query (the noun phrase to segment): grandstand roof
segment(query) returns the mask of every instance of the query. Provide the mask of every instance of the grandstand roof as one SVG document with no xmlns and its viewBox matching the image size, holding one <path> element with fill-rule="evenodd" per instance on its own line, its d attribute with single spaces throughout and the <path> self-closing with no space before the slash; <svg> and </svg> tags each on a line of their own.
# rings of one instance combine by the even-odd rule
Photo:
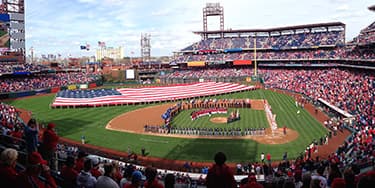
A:
<svg viewBox="0 0 375 188">
<path fill-rule="evenodd" d="M 375 11 L 375 5 L 371 5 L 373 6 L 369 6 L 368 9 L 372 11 Z"/>
<path fill-rule="evenodd" d="M 291 30 L 304 29 L 309 28 L 326 27 L 330 27 L 339 26 L 344 27 L 345 25 L 344 23 L 340 22 L 328 22 L 330 23 L 325 23 L 309 24 L 292 26 L 280 27 L 271 28 L 263 29 L 249 29 L 227 30 L 221 31 L 219 30 L 203 32 L 205 31 L 195 31 L 192 33 L 198 34 L 202 34 L 206 33 L 207 34 L 226 33 L 235 33 L 254 32 L 271 32 L 276 31 Z"/>
</svg>

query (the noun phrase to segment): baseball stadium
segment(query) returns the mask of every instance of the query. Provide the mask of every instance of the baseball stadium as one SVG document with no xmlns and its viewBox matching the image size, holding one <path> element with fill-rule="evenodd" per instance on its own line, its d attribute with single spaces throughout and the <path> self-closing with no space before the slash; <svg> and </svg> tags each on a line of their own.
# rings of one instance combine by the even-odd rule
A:
<svg viewBox="0 0 375 188">
<path fill-rule="evenodd" d="M 224 29 L 224 6 L 219 3 L 208 3 L 195 14 L 202 14 L 203 29 L 190 33 L 202 38 L 180 49 L 175 48 L 173 56 L 166 58 L 151 57 L 151 35 L 142 33 L 140 39 L 140 57 L 117 60 L 113 57 L 116 49 L 108 47 L 104 41 L 98 41 L 97 57 L 72 57 L 62 58 L 60 54 L 43 55 L 40 62 L 31 48 L 31 55 L 26 55 L 26 39 L 25 0 L 2 0 L 0 18 L 2 23 L 0 34 L 0 113 L 1 137 L 0 185 L 6 187 L 126 187 L 272 187 L 332 187 L 369 188 L 375 185 L 375 22 L 370 23 L 348 42 L 346 23 L 339 22 L 307 23 L 303 25 L 289 25 L 257 29 Z M 211 17 L 219 18 L 219 30 L 209 29 Z M 80 50 L 89 51 L 91 47 L 88 43 L 80 46 Z M 362 11 L 374 11 L 375 5 L 369 6 Z"/>
</svg>

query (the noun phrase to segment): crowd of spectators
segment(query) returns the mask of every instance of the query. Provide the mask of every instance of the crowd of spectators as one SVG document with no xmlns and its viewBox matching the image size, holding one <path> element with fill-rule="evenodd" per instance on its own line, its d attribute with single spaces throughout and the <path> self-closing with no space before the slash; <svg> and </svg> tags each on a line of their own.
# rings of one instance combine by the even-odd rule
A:
<svg viewBox="0 0 375 188">
<path fill-rule="evenodd" d="M 10 74 L 20 72 L 39 72 L 44 70 L 48 70 L 48 67 L 43 65 L 27 64 L 10 64 L 0 63 L 0 74 Z"/>
<path fill-rule="evenodd" d="M 374 96 L 375 92 L 375 75 L 371 72 L 365 72 L 335 69 L 308 70 L 292 69 L 287 70 L 283 69 L 273 70 L 260 70 L 265 76 L 264 80 L 267 87 L 277 88 L 289 90 L 304 94 L 316 101 L 321 98 L 327 101 L 333 105 L 356 116 L 358 121 L 359 122 L 364 125 L 375 126 Z"/>
<path fill-rule="evenodd" d="M 346 52 L 345 57 L 345 58 L 349 59 L 358 60 L 374 60 L 375 58 L 375 49 L 373 48 L 363 48 L 355 47 L 350 51 Z M 375 42 L 375 39 L 374 40 Z"/>
<path fill-rule="evenodd" d="M 311 48 L 317 46 L 323 46 L 330 45 L 335 46 L 344 44 L 344 31 L 331 31 L 329 32 L 324 32 L 288 34 L 275 36 L 256 36 L 256 47 L 259 49 L 286 49 Z M 182 50 L 183 51 L 193 51 L 209 49 L 223 49 L 246 48 L 254 48 L 254 37 L 234 37 L 232 38 L 221 38 L 217 39 L 213 38 L 202 40 Z"/>
<path fill-rule="evenodd" d="M 77 72 L 73 72 L 69 73 L 56 73 L 44 75 L 30 76 L 19 78 L 5 78 L 1 79 L 0 86 L 0 93 L 14 92 L 23 91 L 28 91 L 36 89 L 41 89 L 48 88 L 65 86 L 70 84 L 85 83 L 96 81 L 98 78 L 98 76 L 94 74 L 89 74 Z"/>
<path fill-rule="evenodd" d="M 257 51 L 256 55 L 258 60 L 312 60 L 317 59 L 315 60 L 324 59 L 341 59 L 341 57 L 344 57 L 344 49 L 340 48 L 336 48 L 334 49 L 326 49 L 304 50 L 296 50 L 284 51 L 286 50 L 278 51 Z M 242 60 L 254 60 L 254 51 L 245 51 L 247 52 L 225 53 L 201 54 L 187 54 L 177 57 L 175 61 L 177 63 L 189 62 L 194 61 L 219 62 L 221 61 L 225 62 L 227 61 Z M 375 54 L 371 51 L 367 52 L 372 55 Z"/>
<path fill-rule="evenodd" d="M 23 187 L 33 186 L 34 183 L 37 187 L 57 187 L 57 184 L 63 188 L 68 187 L 119 187 L 123 188 L 144 186 L 145 187 L 154 187 L 159 188 L 200 186 L 209 188 L 232 187 L 230 188 L 240 187 L 244 188 L 251 187 L 268 187 L 272 188 L 281 187 L 314 187 L 323 188 L 327 187 L 338 188 L 342 188 L 346 187 L 351 188 L 365 188 L 372 187 L 375 182 L 375 174 L 374 170 L 360 174 L 360 168 L 355 164 L 344 165 L 340 160 L 336 154 L 329 156 L 328 160 L 314 159 L 304 159 L 300 156 L 295 160 L 288 160 L 286 151 L 283 157 L 285 159 L 275 166 L 271 166 L 271 156 L 267 153 L 266 161 L 263 153 L 263 162 L 257 162 L 245 164 L 237 164 L 236 173 L 224 163 L 227 159 L 225 154 L 221 152 L 216 153 L 214 157 L 214 164 L 209 167 L 203 167 L 201 170 L 202 174 L 191 176 L 190 173 L 162 170 L 158 170 L 152 166 L 144 167 L 135 165 L 93 155 L 89 155 L 81 150 L 76 156 L 72 155 L 67 158 L 64 163 L 58 174 L 52 172 L 44 159 L 36 152 L 32 153 L 28 158 L 28 164 L 25 170 L 21 171 L 15 168 L 19 153 L 13 149 L 6 149 L 1 153 L 0 170 L 0 179 L 2 186 Z M 234 173 L 241 176 L 243 178 L 235 180 Z M 33 179 L 31 183 L 26 179 Z M 34 166 L 43 167 L 38 169 Z M 39 179 L 44 176 L 44 180 Z M 192 166 L 188 165 L 191 170 Z"/>
<path fill-rule="evenodd" d="M 361 31 L 359 35 L 354 39 L 354 42 L 358 43 L 362 45 L 372 44 L 375 43 L 375 22 L 374 22 L 362 30 Z"/>
<path fill-rule="evenodd" d="M 345 155 L 339 155 L 342 160 L 348 163 L 373 160 L 375 156 L 375 152 L 374 148 L 375 144 L 373 140 L 375 123 L 375 75 L 370 72 L 361 72 L 336 69 L 326 69 L 322 70 L 261 70 L 265 75 L 265 83 L 267 87 L 284 89 L 304 94 L 316 101 L 321 98 L 327 101 L 331 104 L 355 116 L 354 124 L 345 123 L 342 119 L 340 123 L 350 127 L 354 132 L 353 137 L 339 149 Z M 352 156 L 349 158 L 346 156 Z"/>
<path fill-rule="evenodd" d="M 241 69 L 229 68 L 227 69 L 205 69 L 185 70 L 177 70 L 173 72 L 161 76 L 161 78 L 201 78 L 222 77 L 244 77 L 253 74 L 253 69 Z"/>
<path fill-rule="evenodd" d="M 0 103 L 0 121 L 1 127 L 3 134 L 12 134 L 11 132 L 17 127 L 19 126 L 21 122 L 19 118 L 18 117 L 18 112 L 15 107 L 2 103 Z"/>
</svg>

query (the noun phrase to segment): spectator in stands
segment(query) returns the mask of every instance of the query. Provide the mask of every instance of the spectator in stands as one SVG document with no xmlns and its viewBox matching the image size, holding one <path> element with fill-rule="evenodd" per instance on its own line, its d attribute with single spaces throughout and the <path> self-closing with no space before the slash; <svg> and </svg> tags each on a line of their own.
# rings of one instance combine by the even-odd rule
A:
<svg viewBox="0 0 375 188">
<path fill-rule="evenodd" d="M 327 180 L 324 176 L 325 166 L 321 165 L 322 166 L 319 166 L 317 170 L 317 174 L 311 176 L 311 185 L 315 185 L 317 183 L 316 180 L 319 182 L 320 187 L 325 188 L 327 185 Z"/>
<path fill-rule="evenodd" d="M 174 188 L 175 186 L 175 176 L 172 174 L 170 173 L 166 175 L 164 181 L 164 187 L 167 188 Z"/>
<path fill-rule="evenodd" d="M 239 188 L 263 188 L 263 185 L 262 185 L 256 181 L 256 177 L 254 173 L 250 173 L 248 177 L 248 181 L 245 185 L 241 185 L 241 187 Z"/>
<path fill-rule="evenodd" d="M 107 164 L 104 164 L 104 175 L 99 177 L 95 186 L 97 188 L 119 188 L 119 186 L 114 179 L 115 174 L 116 170 L 116 168 L 113 164 L 109 163 L 105 163 Z"/>
<path fill-rule="evenodd" d="M 99 166 L 100 162 L 98 158 L 96 157 L 92 157 L 89 159 L 91 159 L 93 167 L 92 168 L 90 171 L 90 172 L 95 178 L 99 178 L 97 177 L 102 176 L 102 174 L 99 169 Z"/>
<path fill-rule="evenodd" d="M 347 168 L 344 172 L 344 181 L 345 179 L 346 188 L 356 188 L 355 175 L 352 169 L 351 168 Z"/>
<path fill-rule="evenodd" d="M 83 169 L 86 156 L 89 155 L 86 152 L 82 151 L 81 150 L 78 154 L 78 156 L 75 163 L 75 169 L 79 172 Z"/>
<path fill-rule="evenodd" d="M 67 188 L 76 187 L 76 179 L 78 175 L 78 172 L 74 169 L 75 161 L 74 157 L 70 156 L 66 159 L 65 164 L 66 165 L 62 168 L 61 173 L 61 177 L 62 177 L 64 181 L 63 182 L 63 188 Z"/>
<path fill-rule="evenodd" d="M 1 154 L 0 157 L 0 185 L 6 187 L 12 187 L 16 181 L 18 174 L 18 173 L 15 168 L 18 156 L 18 152 L 14 149 L 10 148 L 6 148 Z"/>
<path fill-rule="evenodd" d="M 34 187 L 43 188 L 55 188 L 57 187 L 56 183 L 54 179 L 51 175 L 50 173 L 50 169 L 47 165 L 47 163 L 38 152 L 33 152 L 29 155 L 28 160 L 28 164 L 25 170 L 18 177 L 15 183 L 16 183 L 18 188 L 36 188 Z M 45 180 L 42 180 L 38 177 L 41 176 L 45 178 Z"/>
<path fill-rule="evenodd" d="M 215 164 L 210 168 L 206 177 L 206 182 L 207 188 L 235 188 L 236 186 L 236 182 L 235 182 L 233 174 L 227 165 L 225 164 L 226 158 L 225 154 L 223 152 L 220 152 L 216 153 L 214 158 Z"/>
<path fill-rule="evenodd" d="M 347 187 L 346 184 L 345 180 L 342 178 L 335 178 L 332 183 L 331 188 L 345 188 Z"/>
<path fill-rule="evenodd" d="M 90 159 L 86 159 L 84 162 L 84 166 L 83 168 L 77 177 L 77 184 L 78 188 L 94 188 L 97 182 L 96 178 L 95 177 L 91 175 L 90 171 L 92 167 L 92 163 Z"/>
<path fill-rule="evenodd" d="M 114 172 L 113 179 L 119 184 L 122 178 L 123 178 L 121 170 L 122 170 L 120 167 L 119 163 L 115 161 L 112 161 L 112 165 L 113 165 L 115 170 Z"/>
<path fill-rule="evenodd" d="M 124 171 L 123 177 L 120 182 L 120 188 L 123 188 L 124 186 L 127 182 L 131 182 L 131 178 L 132 174 L 134 171 L 134 167 L 133 165 L 129 165 L 128 167 L 127 165 Z"/>
<path fill-rule="evenodd" d="M 293 180 L 294 179 L 286 179 L 284 182 L 282 187 L 285 188 L 296 188 L 295 184 Z"/>
<path fill-rule="evenodd" d="M 47 129 L 44 131 L 43 136 L 43 140 L 41 148 L 42 151 L 41 151 L 43 158 L 47 161 L 48 161 L 50 166 L 54 166 L 55 153 L 57 148 L 57 144 L 59 139 L 59 137 L 54 130 L 55 126 L 55 124 L 54 123 L 50 123 L 47 125 Z"/>
<path fill-rule="evenodd" d="M 339 169 L 337 164 L 335 163 L 331 163 L 329 167 L 329 172 L 327 181 L 327 185 L 330 186 L 331 186 L 331 184 L 335 178 L 342 178 L 342 175 Z"/>
<path fill-rule="evenodd" d="M 24 131 L 26 144 L 27 152 L 30 154 L 36 151 L 37 151 L 38 143 L 38 139 L 39 127 L 35 119 L 30 119 L 27 125 L 26 127 L 25 125 Z"/>
<path fill-rule="evenodd" d="M 365 175 L 361 177 L 357 185 L 357 188 L 367 188 L 374 187 L 375 183 L 375 171 L 373 170 L 369 172 Z"/>
<path fill-rule="evenodd" d="M 311 174 L 309 173 L 307 173 L 303 175 L 302 180 L 302 184 L 301 188 L 308 188 L 310 187 L 311 179 Z"/>
<path fill-rule="evenodd" d="M 158 181 L 156 177 L 157 175 L 157 170 L 155 168 L 151 167 L 147 167 L 145 170 L 145 174 L 146 178 L 147 181 L 144 183 L 144 187 L 147 188 L 163 188 L 164 186 L 160 183 Z"/>
<path fill-rule="evenodd" d="M 131 182 L 126 183 L 123 188 L 137 188 L 142 185 L 144 180 L 146 180 L 146 177 L 139 171 L 137 170 L 132 173 L 132 175 Z"/>
</svg>

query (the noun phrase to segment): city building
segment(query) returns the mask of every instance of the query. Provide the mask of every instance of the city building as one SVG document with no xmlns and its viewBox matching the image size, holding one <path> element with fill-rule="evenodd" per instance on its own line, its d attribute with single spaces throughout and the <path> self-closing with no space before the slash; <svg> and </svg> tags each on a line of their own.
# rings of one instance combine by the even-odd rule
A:
<svg viewBox="0 0 375 188">
<path fill-rule="evenodd" d="M 100 61 L 104 58 L 110 58 L 116 60 L 122 59 L 124 56 L 123 46 L 122 48 L 121 46 L 117 48 L 111 47 L 106 47 L 98 48 L 96 51 L 96 56 L 95 54 L 96 61 Z"/>
</svg>

